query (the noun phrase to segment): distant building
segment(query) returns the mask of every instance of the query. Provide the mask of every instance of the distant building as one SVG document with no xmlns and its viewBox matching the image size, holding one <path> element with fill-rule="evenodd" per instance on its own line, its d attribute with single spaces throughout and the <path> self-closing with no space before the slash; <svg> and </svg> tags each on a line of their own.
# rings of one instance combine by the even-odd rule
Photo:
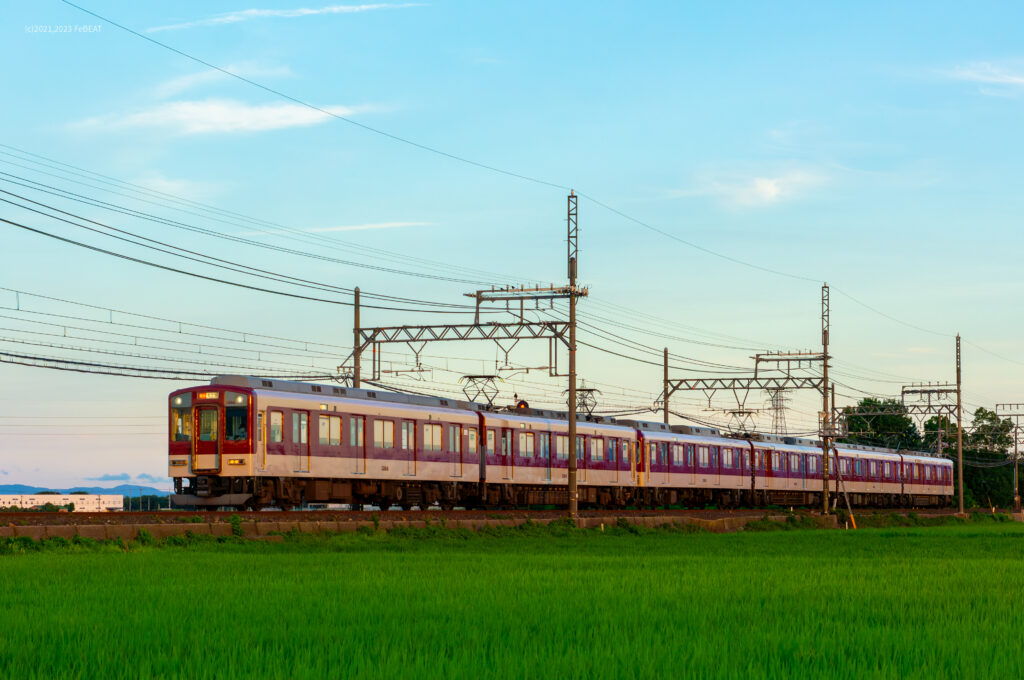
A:
<svg viewBox="0 0 1024 680">
<path fill-rule="evenodd" d="M 47 504 L 62 506 L 74 504 L 74 512 L 88 512 L 119 511 L 123 510 L 123 495 L 63 494 L 0 494 L 0 508 L 15 507 L 25 509 L 29 509 L 43 506 Z"/>
</svg>

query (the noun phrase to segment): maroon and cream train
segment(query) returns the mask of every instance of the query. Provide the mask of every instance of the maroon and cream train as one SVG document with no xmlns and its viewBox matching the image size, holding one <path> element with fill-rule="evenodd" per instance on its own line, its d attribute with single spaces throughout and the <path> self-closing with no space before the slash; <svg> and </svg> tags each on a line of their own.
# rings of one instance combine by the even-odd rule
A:
<svg viewBox="0 0 1024 680">
<path fill-rule="evenodd" d="M 209 385 L 177 390 L 170 395 L 169 477 L 174 478 L 176 505 L 258 507 L 331 502 L 378 505 L 502 506 L 567 503 L 568 425 L 564 413 L 532 409 L 498 412 L 467 401 L 238 376 L 219 376 Z M 804 505 L 820 502 L 822 451 L 815 441 L 779 437 L 733 438 L 712 429 L 643 422 L 589 418 L 578 423 L 576 447 L 580 504 L 605 507 L 716 503 L 724 506 L 773 504 Z M 909 506 L 945 504 L 953 494 L 950 460 L 853 445 L 839 445 L 838 453 L 844 487 L 855 505 Z"/>
</svg>

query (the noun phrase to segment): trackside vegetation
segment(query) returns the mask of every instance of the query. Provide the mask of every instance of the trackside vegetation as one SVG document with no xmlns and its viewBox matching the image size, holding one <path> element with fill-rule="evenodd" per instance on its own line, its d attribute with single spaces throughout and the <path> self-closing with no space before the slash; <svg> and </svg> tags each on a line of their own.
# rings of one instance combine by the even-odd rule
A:
<svg viewBox="0 0 1024 680">
<path fill-rule="evenodd" d="M 465 678 L 892 678 L 1013 677 L 1019 674 L 1024 582 L 1024 525 L 987 514 L 945 526 L 920 526 L 931 518 L 877 516 L 858 521 L 910 524 L 848 531 L 802 529 L 800 520 L 763 522 L 743 533 L 712 535 L 681 526 L 647 530 L 624 522 L 598 530 L 580 530 L 566 523 L 490 528 L 478 533 L 439 527 L 315 535 L 291 533 L 266 542 L 185 534 L 158 542 L 147 534 L 134 541 L 4 539 L 0 546 L 0 610 L 6 613 L 0 636 L 0 677 L 35 678 Z"/>
</svg>

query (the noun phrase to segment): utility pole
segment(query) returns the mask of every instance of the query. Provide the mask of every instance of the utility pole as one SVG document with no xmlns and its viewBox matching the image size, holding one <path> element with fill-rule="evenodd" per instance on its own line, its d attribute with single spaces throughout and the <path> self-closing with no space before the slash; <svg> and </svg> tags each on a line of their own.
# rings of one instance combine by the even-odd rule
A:
<svg viewBox="0 0 1024 680">
<path fill-rule="evenodd" d="M 568 432 L 570 450 L 568 472 L 569 517 L 574 520 L 577 516 L 578 504 L 577 467 L 578 448 L 576 430 L 576 409 L 576 290 L 578 215 L 577 208 L 577 197 L 571 189 L 567 204 L 567 258 L 569 286 L 569 338 L 568 353 L 569 357 Z"/>
<path fill-rule="evenodd" d="M 360 361 L 361 351 L 360 346 L 361 342 L 359 330 L 360 328 L 360 290 L 358 286 L 354 290 L 354 319 L 353 332 L 354 336 L 352 386 L 355 388 L 360 388 Z"/>
<path fill-rule="evenodd" d="M 668 350 L 667 346 L 664 350 L 664 366 L 663 389 L 663 412 L 664 422 L 667 426 L 669 423 L 669 400 L 668 396 L 669 392 L 669 388 L 668 384 L 669 380 Z"/>
<path fill-rule="evenodd" d="M 958 507 L 959 513 L 964 514 L 964 496 L 963 463 L 962 436 L 963 431 L 962 424 L 962 391 L 961 368 L 961 340 L 959 332 L 956 336 L 956 385 L 957 407 L 957 444 L 958 466 Z"/>
<path fill-rule="evenodd" d="M 825 282 L 822 287 L 821 315 L 822 325 L 822 354 L 823 358 L 822 387 L 823 404 L 822 445 L 823 454 L 822 465 L 823 488 L 822 499 L 822 509 L 823 515 L 828 515 L 828 491 L 830 443 L 832 439 L 831 426 L 831 412 L 829 404 L 829 380 L 828 375 L 829 361 L 828 348 L 829 344 L 830 306 L 829 286 Z"/>
</svg>

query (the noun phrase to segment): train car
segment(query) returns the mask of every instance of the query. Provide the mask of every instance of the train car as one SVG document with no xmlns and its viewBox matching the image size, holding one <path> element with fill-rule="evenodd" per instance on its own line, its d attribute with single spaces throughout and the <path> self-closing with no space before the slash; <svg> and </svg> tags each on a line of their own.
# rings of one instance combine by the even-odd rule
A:
<svg viewBox="0 0 1024 680">
<path fill-rule="evenodd" d="M 607 507 L 715 504 L 724 507 L 773 504 L 812 505 L 821 502 L 822 456 L 820 442 L 786 437 L 731 437 L 709 428 L 579 417 L 575 445 L 569 442 L 566 413 L 525 408 L 499 412 L 468 401 L 239 376 L 218 376 L 210 384 L 174 391 L 169 397 L 169 473 L 175 483 L 174 503 L 180 506 L 287 507 L 329 502 L 379 506 L 503 507 L 566 504 L 569 455 L 577 455 L 578 499 L 582 506 Z M 840 444 L 831 467 L 843 475 L 830 474 L 830 487 L 845 491 L 856 505 L 938 505 L 952 496 L 952 463 L 922 455 Z"/>
</svg>

